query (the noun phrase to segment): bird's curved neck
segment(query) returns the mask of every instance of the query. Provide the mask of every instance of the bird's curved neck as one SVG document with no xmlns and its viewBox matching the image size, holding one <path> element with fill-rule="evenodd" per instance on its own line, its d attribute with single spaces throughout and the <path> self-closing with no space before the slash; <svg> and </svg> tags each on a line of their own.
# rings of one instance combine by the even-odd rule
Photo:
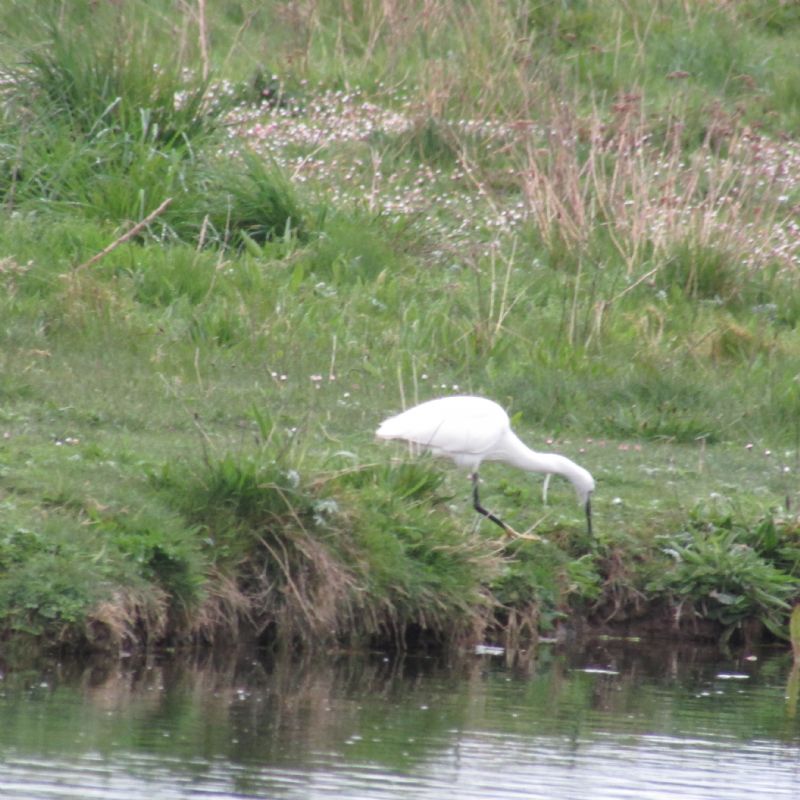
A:
<svg viewBox="0 0 800 800">
<path fill-rule="evenodd" d="M 509 431 L 503 446 L 504 454 L 503 460 L 521 469 L 531 472 L 559 474 L 572 480 L 572 474 L 576 465 L 569 459 L 562 455 L 549 453 L 541 453 L 533 450 L 523 443 L 514 433 Z"/>
</svg>

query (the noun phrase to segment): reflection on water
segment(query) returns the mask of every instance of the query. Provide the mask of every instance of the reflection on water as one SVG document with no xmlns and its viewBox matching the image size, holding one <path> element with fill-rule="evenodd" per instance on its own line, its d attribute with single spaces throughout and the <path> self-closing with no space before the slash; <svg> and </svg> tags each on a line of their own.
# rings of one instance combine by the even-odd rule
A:
<svg viewBox="0 0 800 800">
<path fill-rule="evenodd" d="M 338 657 L 320 661 L 269 661 L 254 653 L 239 657 L 154 660 L 126 667 L 53 663 L 33 669 L 5 671 L 0 682 L 0 797 L 10 800 L 64 798 L 307 798 L 611 798 L 713 800 L 800 797 L 800 722 L 786 703 L 790 660 L 782 654 L 723 659 L 708 651 L 605 642 L 574 653 L 544 647 L 525 667 L 509 667 L 496 655 L 472 656 L 447 665 L 427 658 Z"/>
</svg>

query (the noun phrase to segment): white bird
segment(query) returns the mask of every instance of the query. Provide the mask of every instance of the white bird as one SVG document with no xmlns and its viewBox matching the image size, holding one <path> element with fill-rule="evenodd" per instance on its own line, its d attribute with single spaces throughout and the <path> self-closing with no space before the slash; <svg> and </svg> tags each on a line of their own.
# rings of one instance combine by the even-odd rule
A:
<svg viewBox="0 0 800 800">
<path fill-rule="evenodd" d="M 526 446 L 511 429 L 508 415 L 500 405 L 486 398 L 474 396 L 448 396 L 424 402 L 382 422 L 376 433 L 377 437 L 388 440 L 401 440 L 411 443 L 415 449 L 451 458 L 457 466 L 469 469 L 473 487 L 473 505 L 476 511 L 500 526 L 509 534 L 516 534 L 507 524 L 480 504 L 478 493 L 478 471 L 482 461 L 501 461 L 527 471 L 546 474 L 546 481 L 551 474 L 561 475 L 571 482 L 585 511 L 589 534 L 592 534 L 591 495 L 595 488 L 595 481 L 588 471 L 563 455 L 552 453 L 539 453 Z"/>
</svg>

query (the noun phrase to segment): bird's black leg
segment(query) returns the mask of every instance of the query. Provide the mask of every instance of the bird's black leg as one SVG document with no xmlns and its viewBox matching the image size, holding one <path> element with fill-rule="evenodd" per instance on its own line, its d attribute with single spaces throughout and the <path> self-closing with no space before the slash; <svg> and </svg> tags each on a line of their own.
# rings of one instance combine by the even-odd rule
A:
<svg viewBox="0 0 800 800">
<path fill-rule="evenodd" d="M 480 504 L 478 490 L 478 472 L 471 473 L 471 478 L 473 485 L 473 505 L 475 510 L 502 528 L 508 534 L 512 533 L 511 529 L 498 517 L 487 510 Z"/>
</svg>

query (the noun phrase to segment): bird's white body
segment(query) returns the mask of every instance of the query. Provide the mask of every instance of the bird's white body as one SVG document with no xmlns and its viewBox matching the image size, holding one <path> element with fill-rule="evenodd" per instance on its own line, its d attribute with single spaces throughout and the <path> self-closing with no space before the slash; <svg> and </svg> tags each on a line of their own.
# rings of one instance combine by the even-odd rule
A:
<svg viewBox="0 0 800 800">
<path fill-rule="evenodd" d="M 473 396 L 449 396 L 428 401 L 387 419 L 379 427 L 376 435 L 383 439 L 397 439 L 412 443 L 416 448 L 451 458 L 457 465 L 470 471 L 475 477 L 482 461 L 502 461 L 527 471 L 561 475 L 572 483 L 582 504 L 586 507 L 588 519 L 590 514 L 589 499 L 595 487 L 595 481 L 587 470 L 562 455 L 536 452 L 525 445 L 512 431 L 507 413 L 500 405 L 486 398 Z"/>
<path fill-rule="evenodd" d="M 449 457 L 460 467 L 475 471 L 483 460 L 504 460 L 503 456 L 513 435 L 507 414 L 499 405 L 485 398 L 464 396 L 451 396 L 425 402 L 386 420 L 379 427 L 376 435 L 383 439 L 398 439 L 409 442 L 435 454 Z"/>
</svg>

